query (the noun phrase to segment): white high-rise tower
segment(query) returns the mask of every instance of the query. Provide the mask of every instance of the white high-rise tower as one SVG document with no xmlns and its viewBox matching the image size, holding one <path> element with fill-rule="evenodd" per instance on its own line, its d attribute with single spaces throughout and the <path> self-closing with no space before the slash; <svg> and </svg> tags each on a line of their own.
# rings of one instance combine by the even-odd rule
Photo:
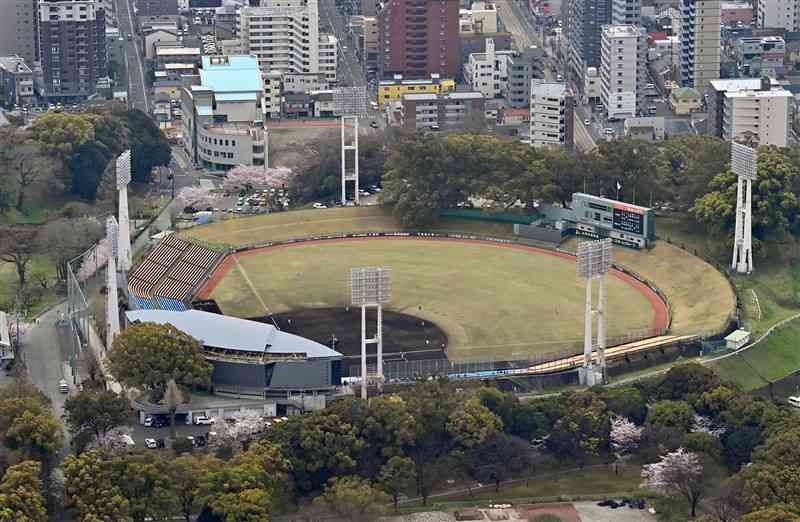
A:
<svg viewBox="0 0 800 522">
<path fill-rule="evenodd" d="M 749 274 L 753 271 L 752 248 L 752 183 L 757 177 L 757 151 L 747 146 L 732 142 L 731 147 L 731 166 L 733 173 L 738 176 L 737 189 L 737 200 L 735 233 L 733 255 L 731 268 L 742 274 Z"/>
<path fill-rule="evenodd" d="M 111 248 L 111 252 L 108 258 L 107 265 L 106 328 L 106 345 L 107 349 L 111 347 L 115 336 L 120 333 L 120 328 L 118 302 L 118 291 L 116 259 L 119 253 L 118 246 L 119 227 L 115 218 L 112 216 L 107 219 L 106 226 L 106 236 Z"/>
<path fill-rule="evenodd" d="M 118 270 L 123 273 L 123 278 L 132 265 L 132 260 L 128 204 L 127 187 L 131 180 L 131 151 L 127 150 L 118 157 L 116 164 L 116 180 L 119 200 L 118 209 L 119 230 L 118 235 Z"/>
</svg>

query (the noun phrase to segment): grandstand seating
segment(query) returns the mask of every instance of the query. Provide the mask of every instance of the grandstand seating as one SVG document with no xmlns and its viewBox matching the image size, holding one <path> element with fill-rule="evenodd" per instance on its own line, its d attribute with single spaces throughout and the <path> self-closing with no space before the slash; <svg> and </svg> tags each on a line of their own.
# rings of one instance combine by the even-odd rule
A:
<svg viewBox="0 0 800 522">
<path fill-rule="evenodd" d="M 191 293 L 222 257 L 221 253 L 184 240 L 171 235 L 157 244 L 129 275 L 128 280 L 131 307 L 138 309 L 156 309 L 180 311 L 188 309 L 186 301 L 191 298 Z"/>
</svg>

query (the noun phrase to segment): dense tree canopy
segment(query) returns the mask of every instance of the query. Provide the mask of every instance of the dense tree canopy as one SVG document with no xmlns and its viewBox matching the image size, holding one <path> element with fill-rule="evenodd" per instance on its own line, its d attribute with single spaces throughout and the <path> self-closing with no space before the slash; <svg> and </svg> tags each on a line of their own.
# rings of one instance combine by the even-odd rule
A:
<svg viewBox="0 0 800 522">
<path fill-rule="evenodd" d="M 211 366 L 203 357 L 201 344 L 196 340 L 171 325 L 160 325 L 153 323 L 142 323 L 129 326 L 115 338 L 108 357 L 110 370 L 120 382 L 128 386 L 137 387 L 150 391 L 152 400 L 161 400 L 166 390 L 167 384 L 171 378 L 182 385 L 207 387 L 210 383 Z"/>
</svg>

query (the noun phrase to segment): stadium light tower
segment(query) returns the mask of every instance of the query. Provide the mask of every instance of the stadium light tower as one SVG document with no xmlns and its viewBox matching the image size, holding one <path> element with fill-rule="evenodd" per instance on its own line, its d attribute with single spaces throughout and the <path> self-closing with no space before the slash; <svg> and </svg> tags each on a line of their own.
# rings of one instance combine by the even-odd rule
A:
<svg viewBox="0 0 800 522">
<path fill-rule="evenodd" d="M 352 306 L 361 306 L 361 399 L 367 399 L 367 357 L 366 350 L 367 344 L 377 344 L 377 366 L 376 377 L 380 386 L 383 381 L 383 357 L 382 306 L 390 302 L 392 294 L 392 272 L 390 267 L 351 268 L 351 300 Z M 373 306 L 377 308 L 377 324 L 376 337 L 366 339 L 366 308 Z"/>
<path fill-rule="evenodd" d="M 106 330 L 106 349 L 110 348 L 115 336 L 120 332 L 117 277 L 116 264 L 116 259 L 119 253 L 118 246 L 119 227 L 115 218 L 112 216 L 106 220 L 106 236 L 111 248 L 108 258 L 107 265 Z"/>
<path fill-rule="evenodd" d="M 354 182 L 354 201 L 357 206 L 359 202 L 359 153 L 358 149 L 359 135 L 359 117 L 366 115 L 366 102 L 367 96 L 365 87 L 343 87 L 335 89 L 333 93 L 334 111 L 340 117 L 341 131 L 341 202 L 343 206 L 347 202 L 346 191 L 348 182 Z M 348 127 L 352 134 L 348 136 Z"/>
<path fill-rule="evenodd" d="M 118 237 L 118 268 L 123 275 L 123 281 L 125 281 L 125 275 L 132 265 L 132 260 L 130 234 L 130 228 L 128 206 L 127 187 L 131 180 L 131 151 L 127 150 L 118 157 L 116 164 L 116 183 L 118 191 L 118 198 L 119 202 L 118 207 L 119 230 Z"/>
<path fill-rule="evenodd" d="M 752 210 L 751 206 L 752 182 L 757 178 L 757 151 L 747 146 L 732 142 L 731 147 L 731 165 L 733 173 L 738 176 L 735 236 L 731 268 L 742 274 L 750 274 L 753 270 L 751 228 L 752 230 Z"/>
<path fill-rule="evenodd" d="M 609 238 L 596 241 L 586 241 L 578 245 L 577 260 L 578 276 L 584 278 L 586 282 L 584 349 L 584 361 L 583 366 L 579 371 L 580 383 L 591 386 L 605 381 L 606 369 L 605 351 L 606 345 L 605 302 L 605 275 L 611 267 L 612 257 L 612 242 Z M 594 366 L 592 353 L 593 337 L 593 318 L 597 316 L 597 339 L 599 372 Z M 592 283 L 593 279 L 598 279 L 598 302 L 596 308 L 593 308 Z"/>
</svg>

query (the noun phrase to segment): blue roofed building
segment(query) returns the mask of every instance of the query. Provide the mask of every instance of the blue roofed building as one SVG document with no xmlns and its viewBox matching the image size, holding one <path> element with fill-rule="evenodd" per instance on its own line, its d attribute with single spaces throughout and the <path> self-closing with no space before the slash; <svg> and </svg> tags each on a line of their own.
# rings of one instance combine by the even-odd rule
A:
<svg viewBox="0 0 800 522">
<path fill-rule="evenodd" d="M 206 359 L 213 365 L 212 382 L 215 393 L 240 395 L 264 398 L 271 397 L 286 397 L 295 394 L 319 393 L 324 394 L 333 392 L 341 383 L 342 373 L 342 354 L 312 340 L 282 331 L 270 324 L 197 310 L 178 311 L 160 310 L 137 310 L 125 312 L 129 324 L 139 322 L 146 323 L 169 324 L 198 340 L 203 346 Z"/>
<path fill-rule="evenodd" d="M 266 134 L 264 130 L 263 94 L 264 90 L 261 74 L 256 57 L 247 55 L 215 56 L 203 56 L 199 75 L 185 76 L 181 99 L 183 114 L 183 145 L 196 166 L 213 170 L 224 171 L 241 164 L 251 166 L 266 166 Z"/>
</svg>

